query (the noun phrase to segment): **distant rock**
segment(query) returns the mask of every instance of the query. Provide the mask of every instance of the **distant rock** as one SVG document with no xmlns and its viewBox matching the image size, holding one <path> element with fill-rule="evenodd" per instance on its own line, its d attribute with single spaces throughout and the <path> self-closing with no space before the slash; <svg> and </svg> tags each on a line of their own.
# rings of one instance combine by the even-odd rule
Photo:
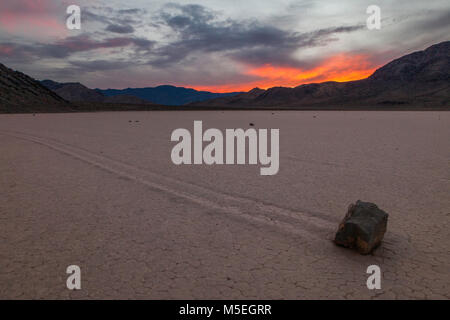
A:
<svg viewBox="0 0 450 320">
<path fill-rule="evenodd" d="M 360 253 L 365 255 L 371 253 L 381 243 L 387 228 L 388 214 L 379 208 L 375 204 L 358 200 L 355 204 L 351 204 L 346 215 L 340 224 L 335 237 L 335 243 L 338 245 L 355 249 Z"/>
</svg>

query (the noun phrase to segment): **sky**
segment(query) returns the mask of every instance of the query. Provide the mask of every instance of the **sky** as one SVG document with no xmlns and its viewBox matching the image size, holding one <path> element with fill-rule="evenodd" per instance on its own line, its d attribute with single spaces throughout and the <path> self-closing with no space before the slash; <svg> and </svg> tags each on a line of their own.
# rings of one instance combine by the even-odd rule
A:
<svg viewBox="0 0 450 320">
<path fill-rule="evenodd" d="M 450 5 L 448 0 L 425 1 L 421 0 L 318 0 L 206 0 L 176 1 L 112 0 L 0 0 L 0 62 L 11 68 L 21 71 L 39 80 L 48 79 L 60 82 L 80 82 L 93 89 L 149 87 L 166 84 L 216 92 L 247 91 L 255 87 L 264 89 L 276 86 L 294 87 L 306 83 L 329 81 L 348 81 L 366 78 L 379 67 L 394 59 L 437 43 L 450 40 Z M 81 10 L 81 30 L 69 30 L 66 26 L 68 5 L 78 5 Z M 369 16 L 365 11 L 370 4 L 381 8 L 381 29 L 369 30 L 365 22 Z"/>
</svg>

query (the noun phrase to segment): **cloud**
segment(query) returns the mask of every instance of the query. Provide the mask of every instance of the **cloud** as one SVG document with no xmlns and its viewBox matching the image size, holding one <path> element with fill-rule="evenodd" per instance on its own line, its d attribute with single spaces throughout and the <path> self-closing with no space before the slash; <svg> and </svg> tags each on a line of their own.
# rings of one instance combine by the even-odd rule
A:
<svg viewBox="0 0 450 320">
<path fill-rule="evenodd" d="M 122 15 L 125 14 L 131 14 L 135 15 L 138 14 L 142 14 L 146 12 L 146 10 L 145 9 L 137 8 L 133 8 L 129 9 L 123 9 L 117 10 L 118 14 Z"/>
<path fill-rule="evenodd" d="M 100 60 L 95 60 L 91 61 L 70 61 L 70 64 L 78 69 L 77 71 L 89 72 L 96 71 L 114 70 L 119 69 L 125 68 L 130 64 L 126 61 L 120 61 Z"/>
<path fill-rule="evenodd" d="M 101 40 L 95 40 L 87 35 L 80 35 L 66 38 L 51 44 L 36 44 L 32 45 L 24 44 L 4 43 L 0 44 L 5 49 L 0 51 L 0 56 L 10 56 L 17 55 L 17 58 L 21 58 L 27 60 L 34 58 L 42 59 L 47 58 L 66 58 L 76 53 L 90 51 L 103 48 L 121 48 L 130 46 L 134 46 L 136 50 L 148 50 L 153 46 L 153 42 L 143 38 L 125 37 L 118 37 L 108 38 Z"/>
<path fill-rule="evenodd" d="M 152 65 L 162 67 L 179 62 L 198 52 L 207 53 L 220 52 L 235 60 L 250 64 L 260 64 L 271 63 L 287 65 L 299 65 L 302 63 L 293 57 L 293 53 L 300 48 L 322 45 L 333 40 L 330 36 L 340 33 L 347 33 L 363 29 L 363 25 L 347 26 L 323 29 L 307 33 L 303 33 L 288 31 L 254 20 L 246 20 L 242 21 L 230 19 L 221 20 L 216 12 L 199 5 L 181 5 L 172 3 L 164 7 L 156 18 L 160 25 L 168 27 L 177 35 L 177 40 L 156 50 L 156 56 L 148 62 Z"/>
<path fill-rule="evenodd" d="M 14 53 L 14 46 L 13 44 L 9 44 L 5 43 L 7 44 L 0 44 L 0 56 L 7 57 L 12 56 Z"/>
<path fill-rule="evenodd" d="M 432 17 L 426 16 L 425 19 L 421 19 L 417 24 L 417 21 L 414 25 L 414 29 L 417 30 L 419 29 L 423 32 L 432 32 L 436 30 L 444 30 L 449 33 L 450 29 L 450 10 L 444 10 L 444 11 L 439 13 L 439 14 Z"/>
<path fill-rule="evenodd" d="M 58 12 L 65 12 L 64 4 L 50 0 L 41 0 L 37 1 L 29 0 L 16 0 L 14 1 L 0 1 L 0 32 L 5 31 L 11 34 L 23 36 L 41 37 L 46 36 L 58 36 L 65 35 L 67 31 L 65 24 L 65 15 L 58 16 Z"/>
<path fill-rule="evenodd" d="M 82 22 L 90 24 L 101 24 L 106 25 L 106 31 L 117 33 L 130 33 L 134 32 L 135 28 L 142 24 L 143 17 L 147 10 L 136 8 L 117 10 L 113 8 L 109 7 L 101 7 L 88 7 L 83 9 L 82 16 Z"/>
<path fill-rule="evenodd" d="M 419 0 L 399 1 L 382 7 L 383 25 L 380 31 L 368 31 L 365 25 L 366 18 L 365 5 L 358 0 L 349 0 L 344 4 L 333 1 L 287 0 L 275 2 L 268 0 L 233 1 L 197 0 L 191 5 L 188 0 L 172 0 L 180 3 L 168 3 L 162 0 L 147 2 L 129 0 L 125 5 L 115 0 L 78 0 L 82 11 L 82 30 L 69 30 L 65 27 L 66 7 L 71 1 L 41 0 L 18 0 L 14 1 L 0 1 L 0 59 L 6 64 L 39 77 L 85 82 L 93 86 L 118 87 L 155 85 L 168 83 L 212 90 L 231 91 L 258 86 L 294 86 L 305 81 L 354 79 L 365 76 L 374 68 L 402 55 L 448 39 L 450 16 L 447 0 L 436 0 L 425 3 Z M 125 71 L 130 77 L 121 77 Z"/>
<path fill-rule="evenodd" d="M 105 30 L 111 32 L 123 34 L 132 33 L 135 31 L 133 27 L 130 25 L 121 25 L 109 24 Z"/>
<path fill-rule="evenodd" d="M 275 81 L 278 85 L 293 86 L 297 86 L 301 84 L 316 82 L 333 81 L 351 81 L 365 78 L 371 75 L 376 69 L 372 64 L 368 55 L 360 55 L 340 54 L 328 58 L 313 67 L 300 69 L 289 67 L 282 67 L 271 65 L 266 65 L 254 68 L 250 68 L 246 71 L 248 74 L 258 76 L 269 81 L 272 86 Z"/>
</svg>

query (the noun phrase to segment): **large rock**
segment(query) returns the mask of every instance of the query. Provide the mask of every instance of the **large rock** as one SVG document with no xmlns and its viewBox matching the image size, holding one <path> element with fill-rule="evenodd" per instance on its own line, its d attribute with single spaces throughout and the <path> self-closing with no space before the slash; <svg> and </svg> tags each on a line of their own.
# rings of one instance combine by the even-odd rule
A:
<svg viewBox="0 0 450 320">
<path fill-rule="evenodd" d="M 388 214 L 372 203 L 363 202 L 359 200 L 355 204 L 351 204 L 346 215 L 340 224 L 335 237 L 335 243 L 338 245 L 355 249 L 362 254 L 369 254 L 380 244 L 386 231 L 387 227 Z"/>
</svg>

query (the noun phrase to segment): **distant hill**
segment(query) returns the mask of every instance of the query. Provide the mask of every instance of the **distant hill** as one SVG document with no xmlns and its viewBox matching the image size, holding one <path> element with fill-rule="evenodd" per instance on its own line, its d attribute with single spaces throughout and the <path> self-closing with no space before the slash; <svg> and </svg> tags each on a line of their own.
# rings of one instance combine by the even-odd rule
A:
<svg viewBox="0 0 450 320">
<path fill-rule="evenodd" d="M 20 72 L 12 70 L 0 63 L 0 113 L 50 112 L 65 112 L 73 110 L 71 104 L 67 101 L 42 85 L 36 80 Z"/>
<path fill-rule="evenodd" d="M 256 88 L 246 93 L 192 104 L 200 106 L 211 107 L 264 107 L 303 108 L 340 107 L 391 106 L 450 107 L 450 41 L 434 45 L 423 51 L 415 52 L 395 60 L 376 70 L 371 76 L 366 79 L 348 82 L 330 82 L 306 84 L 294 88 L 276 87 L 265 90 Z"/>
<path fill-rule="evenodd" d="M 15 71 L 0 64 L 0 113 L 49 112 L 128 110 L 206 109 L 213 108 L 245 109 L 258 108 L 303 109 L 345 108 L 386 107 L 392 108 L 401 107 L 429 107 L 450 108 L 450 40 L 431 46 L 425 50 L 412 53 L 397 59 L 376 70 L 370 77 L 362 80 L 347 82 L 330 82 L 306 84 L 294 88 L 276 87 L 265 90 L 257 88 L 245 93 L 213 93 L 171 86 L 161 86 L 153 88 L 142 88 L 118 90 L 110 89 L 106 90 L 90 89 L 79 83 L 60 83 L 50 80 L 38 81 L 18 71 Z"/>
<path fill-rule="evenodd" d="M 60 83 L 50 80 L 44 80 L 40 83 L 65 99 L 72 102 L 80 102 L 84 103 L 89 102 L 110 103 L 133 104 L 150 104 L 151 102 L 139 98 L 134 96 L 128 95 L 113 96 L 109 97 L 105 96 L 100 92 L 94 89 L 90 89 L 78 82 L 74 83 Z"/>
<path fill-rule="evenodd" d="M 142 88 L 129 88 L 121 90 L 115 89 L 105 89 L 107 90 L 95 89 L 99 92 L 106 96 L 110 97 L 122 95 L 129 95 L 138 97 L 145 100 L 164 105 L 175 106 L 182 105 L 194 102 L 199 102 L 211 99 L 225 97 L 230 97 L 241 93 L 243 92 L 221 93 L 215 93 L 204 91 L 198 91 L 190 88 L 178 87 L 167 85 L 162 85 L 162 86 Z"/>
</svg>

